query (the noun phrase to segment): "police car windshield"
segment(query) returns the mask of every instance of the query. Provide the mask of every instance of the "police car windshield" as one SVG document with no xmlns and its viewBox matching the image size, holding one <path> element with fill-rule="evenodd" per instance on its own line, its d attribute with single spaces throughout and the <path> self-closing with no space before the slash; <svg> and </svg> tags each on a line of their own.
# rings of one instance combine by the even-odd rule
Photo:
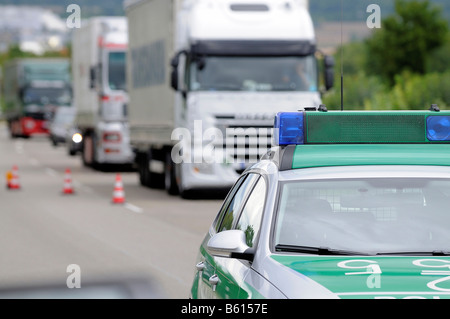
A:
<svg viewBox="0 0 450 319">
<path fill-rule="evenodd" d="M 371 179 L 349 179 L 282 182 L 278 208 L 274 242 L 275 247 L 297 246 L 302 247 L 325 247 L 336 250 L 358 251 L 366 254 L 419 252 L 450 251 L 450 180 L 446 179 L 400 178 L 373 178 Z"/>
<path fill-rule="evenodd" d="M 314 56 L 308 56 L 306 57 L 200 57 L 191 63 L 190 74 L 190 89 L 193 91 L 318 91 L 317 76 L 317 66 Z"/>
</svg>

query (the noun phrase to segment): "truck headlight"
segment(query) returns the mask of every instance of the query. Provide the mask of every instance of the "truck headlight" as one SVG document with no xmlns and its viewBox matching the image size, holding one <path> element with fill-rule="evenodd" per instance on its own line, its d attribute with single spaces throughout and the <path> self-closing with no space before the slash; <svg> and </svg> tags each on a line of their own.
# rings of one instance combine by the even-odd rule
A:
<svg viewBox="0 0 450 319">
<path fill-rule="evenodd" d="M 73 133 L 72 140 L 73 142 L 77 144 L 82 142 L 83 138 L 81 134 L 79 133 L 75 133 L 74 135 Z"/>
</svg>

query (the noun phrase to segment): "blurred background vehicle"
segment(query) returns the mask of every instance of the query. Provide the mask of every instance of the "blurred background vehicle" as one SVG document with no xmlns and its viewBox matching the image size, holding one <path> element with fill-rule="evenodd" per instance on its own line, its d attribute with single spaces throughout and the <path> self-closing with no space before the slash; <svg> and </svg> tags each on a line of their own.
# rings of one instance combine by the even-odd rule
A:
<svg viewBox="0 0 450 319">
<path fill-rule="evenodd" d="M 53 117 L 56 110 L 60 107 L 67 107 L 71 105 L 72 97 L 70 78 L 70 64 L 68 59 L 62 58 L 45 59 L 33 58 L 17 59 L 6 62 L 4 69 L 4 79 L 3 83 L 5 104 L 5 115 L 9 128 L 12 137 L 29 137 L 36 134 L 49 134 L 49 122 Z"/>
<path fill-rule="evenodd" d="M 127 106 L 128 96 L 126 92 L 125 69 L 126 55 L 128 38 L 126 17 L 94 17 L 85 22 L 80 28 L 74 31 L 72 43 L 72 66 L 74 94 L 74 105 L 77 111 L 75 123 L 82 136 L 82 161 L 87 166 L 94 166 L 99 168 L 105 164 L 132 164 L 134 157 L 129 140 L 129 130 L 127 120 Z"/>
<path fill-rule="evenodd" d="M 60 143 L 65 143 L 71 126 L 72 126 L 75 118 L 76 110 L 72 107 L 65 108 L 61 108 L 57 109 L 53 118 L 50 125 L 50 133 L 49 137 L 53 145 L 56 146 Z"/>
</svg>

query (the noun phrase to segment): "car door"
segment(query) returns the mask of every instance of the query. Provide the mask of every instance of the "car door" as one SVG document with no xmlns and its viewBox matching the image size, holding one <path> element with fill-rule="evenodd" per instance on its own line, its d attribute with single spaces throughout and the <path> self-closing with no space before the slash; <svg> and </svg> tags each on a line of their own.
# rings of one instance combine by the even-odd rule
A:
<svg viewBox="0 0 450 319">
<path fill-rule="evenodd" d="M 259 293 L 250 285 L 245 281 L 249 271 L 252 271 L 251 267 L 252 263 L 250 261 L 231 258 L 225 258 L 215 257 L 216 263 L 216 273 L 219 278 L 219 282 L 217 285 L 217 293 L 221 298 L 244 299 L 255 297 L 259 298 Z M 232 229 L 241 230 L 245 233 L 246 243 L 250 248 L 256 247 L 264 208 L 266 193 L 266 182 L 263 177 L 259 177 L 256 182 L 251 191 L 243 203 L 241 210 L 235 223 Z"/>
<path fill-rule="evenodd" d="M 208 241 L 215 233 L 226 230 L 231 230 L 238 218 L 242 206 L 260 175 L 254 174 L 245 174 L 237 181 L 227 197 L 212 226 L 209 233 L 205 238 L 200 248 L 200 258 L 196 266 L 197 273 L 194 282 L 193 288 L 191 292 L 194 297 L 211 299 L 214 298 L 222 298 L 227 295 L 226 290 L 233 289 L 237 286 L 229 282 L 222 274 L 225 272 L 216 273 L 217 264 L 215 263 L 219 262 L 219 268 L 228 269 L 227 261 L 222 260 L 214 257 L 208 253 L 207 246 Z M 218 294 L 217 287 L 221 287 Z"/>
</svg>

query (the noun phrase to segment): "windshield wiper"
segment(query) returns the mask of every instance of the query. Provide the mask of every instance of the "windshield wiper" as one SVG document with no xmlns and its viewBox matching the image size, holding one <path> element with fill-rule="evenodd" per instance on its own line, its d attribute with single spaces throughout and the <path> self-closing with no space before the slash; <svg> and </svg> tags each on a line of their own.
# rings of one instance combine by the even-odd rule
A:
<svg viewBox="0 0 450 319">
<path fill-rule="evenodd" d="M 416 251 L 394 252 L 385 252 L 377 253 L 374 255 L 394 255 L 413 256 L 450 256 L 450 252 L 440 251 L 441 250 L 437 250 L 435 251 L 415 252 Z"/>
<path fill-rule="evenodd" d="M 368 255 L 370 254 L 358 252 L 345 250 L 333 249 L 326 247 L 299 246 L 294 245 L 279 244 L 275 246 L 276 251 L 285 252 L 290 252 L 310 254 L 323 255 Z"/>
</svg>

